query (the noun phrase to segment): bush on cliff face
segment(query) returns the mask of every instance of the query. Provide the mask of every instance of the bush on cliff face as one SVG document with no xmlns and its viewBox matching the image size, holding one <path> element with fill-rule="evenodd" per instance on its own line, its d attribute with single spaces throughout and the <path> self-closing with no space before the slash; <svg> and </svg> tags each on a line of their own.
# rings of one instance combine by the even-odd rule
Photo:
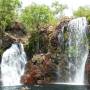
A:
<svg viewBox="0 0 90 90">
<path fill-rule="evenodd" d="M 31 32 L 31 37 L 29 39 L 29 43 L 26 48 L 26 49 L 28 53 L 29 56 L 30 54 L 30 58 L 34 55 L 32 54 L 38 53 L 39 45 L 39 40 L 38 42 L 39 36 L 37 33 L 38 33 L 36 30 Z"/>
<path fill-rule="evenodd" d="M 2 48 L 0 48 L 0 64 L 1 62 L 1 58 L 4 51 L 4 49 Z"/>
</svg>

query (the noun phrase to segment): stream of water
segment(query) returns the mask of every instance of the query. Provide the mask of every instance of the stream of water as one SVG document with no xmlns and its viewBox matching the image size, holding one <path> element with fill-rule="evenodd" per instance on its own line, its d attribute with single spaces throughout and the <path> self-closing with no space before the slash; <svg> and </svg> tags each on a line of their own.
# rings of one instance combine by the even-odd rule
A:
<svg viewBox="0 0 90 90">
<path fill-rule="evenodd" d="M 24 49 L 23 44 L 19 43 L 14 43 L 16 44 L 12 44 L 12 46 L 3 53 L 1 67 L 1 75 L 2 85 L 5 86 L 10 86 L 21 85 L 20 82 L 20 78 L 21 76 L 24 72 L 26 60 L 26 55 Z"/>
</svg>

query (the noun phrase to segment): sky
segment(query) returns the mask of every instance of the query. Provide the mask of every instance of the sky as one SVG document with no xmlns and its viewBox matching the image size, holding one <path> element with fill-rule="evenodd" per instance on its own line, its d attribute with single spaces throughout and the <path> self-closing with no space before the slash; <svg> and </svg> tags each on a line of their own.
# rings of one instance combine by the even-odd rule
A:
<svg viewBox="0 0 90 90">
<path fill-rule="evenodd" d="M 68 16 L 72 16 L 73 10 L 75 10 L 80 6 L 90 6 L 90 0 L 58 0 L 61 4 L 65 4 L 69 7 L 67 8 L 69 9 L 65 10 L 65 15 Z M 55 0 L 22 0 L 22 6 L 25 7 L 29 5 L 33 2 L 37 3 L 38 4 L 45 4 L 49 6 L 51 6 L 52 2 L 53 1 Z"/>
</svg>

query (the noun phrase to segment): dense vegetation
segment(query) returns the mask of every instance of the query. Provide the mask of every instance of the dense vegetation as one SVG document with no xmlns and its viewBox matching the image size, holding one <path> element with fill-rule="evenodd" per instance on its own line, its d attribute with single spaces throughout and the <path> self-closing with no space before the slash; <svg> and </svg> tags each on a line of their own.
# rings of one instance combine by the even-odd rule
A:
<svg viewBox="0 0 90 90">
<path fill-rule="evenodd" d="M 15 20 L 17 15 L 16 11 L 17 11 L 20 5 L 20 1 L 18 0 L 3 0 L 5 1 L 1 0 L 0 1 L 0 30 L 5 30 L 5 27 L 9 24 L 14 20 Z"/>
<path fill-rule="evenodd" d="M 56 23 L 55 17 L 54 16 L 52 12 L 48 6 L 44 5 L 31 4 L 33 5 L 26 7 L 23 11 L 21 15 L 21 20 L 23 24 L 24 22 L 24 24 L 27 28 L 28 32 L 32 33 L 31 34 L 31 38 L 29 39 L 29 43 L 28 47 L 27 47 L 31 55 L 33 54 L 31 53 L 39 52 L 39 50 L 42 43 L 43 45 L 43 41 L 40 39 L 42 39 L 41 36 L 40 36 L 43 29 L 49 27 L 51 25 L 55 25 Z M 44 37 L 43 35 L 42 37 Z"/>
</svg>

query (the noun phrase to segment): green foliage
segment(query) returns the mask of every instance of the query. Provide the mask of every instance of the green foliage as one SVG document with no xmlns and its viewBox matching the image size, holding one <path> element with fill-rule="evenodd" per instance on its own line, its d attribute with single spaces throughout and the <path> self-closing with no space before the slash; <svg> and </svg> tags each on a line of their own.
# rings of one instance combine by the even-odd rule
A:
<svg viewBox="0 0 90 90">
<path fill-rule="evenodd" d="M 25 8 L 22 12 L 21 16 L 21 20 L 27 28 L 28 32 L 32 33 L 31 34 L 31 38 L 29 40 L 29 45 L 27 46 L 28 52 L 28 54 L 29 52 L 31 56 L 35 53 L 41 52 L 40 51 L 40 49 L 41 47 L 45 49 L 46 52 L 46 47 L 42 47 L 44 42 L 44 44 L 45 44 L 43 39 L 45 38 L 41 38 L 45 36 L 44 35 L 42 36 L 40 32 L 42 28 L 45 28 L 49 26 L 49 25 L 53 25 L 56 24 L 56 21 L 54 17 L 52 12 L 48 6 L 44 5 L 41 5 L 33 4 Z"/>
<path fill-rule="evenodd" d="M 33 54 L 41 52 L 46 53 L 47 53 L 48 49 L 48 36 L 47 38 L 46 34 L 40 34 L 37 30 L 33 30 L 31 33 L 31 38 L 29 39 L 29 43 L 26 47 L 29 57 L 32 57 L 33 55 Z M 39 34 L 38 35 L 38 33 L 39 33 Z"/>
<path fill-rule="evenodd" d="M 26 52 L 30 59 L 31 58 L 32 58 L 34 54 L 41 53 L 39 52 L 46 53 L 48 52 L 48 44 L 49 42 L 47 34 L 45 33 L 38 32 L 37 30 L 33 30 L 30 34 L 29 42 L 25 47 Z"/>
<path fill-rule="evenodd" d="M 63 15 L 64 10 L 68 8 L 67 5 L 60 4 L 59 1 L 56 0 L 57 1 L 55 1 L 52 3 L 53 13 L 56 15 L 64 16 Z"/>
<path fill-rule="evenodd" d="M 78 17 L 82 17 L 85 16 L 90 24 L 90 7 L 84 6 L 86 7 L 79 7 L 78 10 L 74 11 L 73 15 L 74 13 L 74 16 Z"/>
<path fill-rule="evenodd" d="M 18 0 L 0 0 L 0 30 L 5 30 L 6 25 L 11 23 L 15 18 L 16 13 L 16 9 L 20 6 L 20 1 Z"/>
<path fill-rule="evenodd" d="M 29 43 L 26 47 L 26 51 L 29 52 L 26 54 L 31 55 L 28 57 L 32 57 L 33 55 L 34 54 L 35 54 L 37 50 L 37 45 L 38 47 L 37 43 L 38 45 L 38 37 L 39 37 L 37 33 L 38 33 L 37 30 L 35 30 L 31 32 L 31 38 L 29 39 Z"/>
<path fill-rule="evenodd" d="M 55 19 L 52 12 L 49 8 L 48 6 L 44 5 L 31 4 L 33 5 L 26 7 L 23 11 L 21 15 L 21 19 L 24 24 L 25 24 L 29 31 L 30 30 L 39 30 L 43 25 L 43 27 L 48 25 L 49 24 L 55 24 Z"/>
<path fill-rule="evenodd" d="M 1 56 L 4 51 L 3 48 L 0 48 L 0 54 Z"/>
</svg>

